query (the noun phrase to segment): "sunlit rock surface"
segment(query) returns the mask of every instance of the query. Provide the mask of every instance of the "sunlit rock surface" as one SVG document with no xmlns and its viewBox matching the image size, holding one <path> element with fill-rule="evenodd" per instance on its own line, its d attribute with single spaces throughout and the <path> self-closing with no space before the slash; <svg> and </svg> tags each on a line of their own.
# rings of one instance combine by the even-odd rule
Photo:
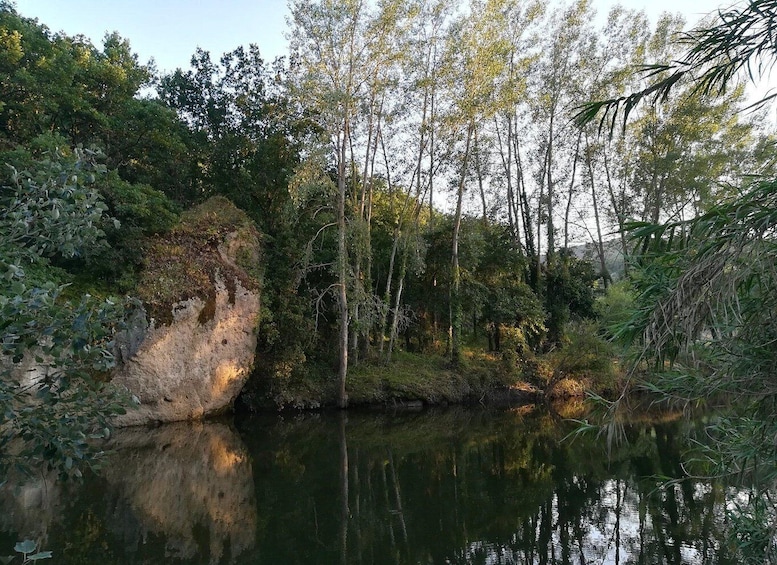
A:
<svg viewBox="0 0 777 565">
<path fill-rule="evenodd" d="M 260 308 L 259 294 L 246 289 L 236 281 L 232 298 L 222 279 L 218 279 L 216 284 L 215 307 L 212 318 L 204 322 L 201 314 L 208 305 L 202 299 L 194 298 L 174 305 L 173 322 L 169 325 L 150 328 L 135 354 L 120 367 L 113 378 L 113 382 L 128 389 L 140 402 L 139 406 L 129 408 L 126 414 L 117 418 L 117 425 L 125 426 L 194 419 L 221 412 L 230 407 L 250 374 L 256 347 L 256 330 Z"/>
<path fill-rule="evenodd" d="M 217 423 L 177 423 L 151 430 L 136 428 L 119 430 L 111 443 L 116 451 L 100 474 L 106 480 L 111 499 L 119 502 L 115 505 L 114 526 L 133 524 L 133 543 L 153 537 L 164 540 L 166 555 L 176 559 L 202 558 L 203 549 L 207 549 L 210 563 L 233 562 L 235 558 L 255 544 L 257 511 L 251 463 L 247 452 L 238 435 L 228 425 Z"/>
<path fill-rule="evenodd" d="M 139 403 L 116 421 L 119 426 L 197 419 L 229 409 L 249 376 L 254 360 L 260 309 L 261 251 L 260 236 L 251 220 L 225 198 L 215 197 L 186 212 L 178 225 L 168 233 L 159 234 L 147 244 L 144 253 L 144 266 L 136 292 L 145 309 L 129 321 L 129 328 L 116 340 L 120 363 L 113 377 L 113 383 L 127 388 Z"/>
</svg>

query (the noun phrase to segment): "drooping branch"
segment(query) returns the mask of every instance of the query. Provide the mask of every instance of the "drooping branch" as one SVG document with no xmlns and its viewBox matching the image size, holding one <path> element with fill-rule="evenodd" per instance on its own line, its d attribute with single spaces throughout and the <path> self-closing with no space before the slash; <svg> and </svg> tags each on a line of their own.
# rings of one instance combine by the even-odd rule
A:
<svg viewBox="0 0 777 565">
<path fill-rule="evenodd" d="M 580 126 L 593 122 L 599 115 L 599 132 L 607 125 L 611 136 L 620 115 L 624 129 L 631 112 L 644 100 L 654 103 L 665 102 L 678 84 L 687 80 L 693 84 L 692 94 L 722 96 L 742 72 L 753 82 L 770 71 L 777 60 L 777 0 L 751 0 L 745 7 L 718 11 L 718 22 L 710 27 L 699 27 L 681 36 L 680 42 L 689 46 L 683 59 L 667 63 L 649 65 L 642 68 L 646 79 L 658 79 L 641 90 L 625 96 L 590 102 L 580 106 L 573 119 Z M 751 106 L 761 106 L 777 97 L 777 93 L 771 93 Z"/>
</svg>

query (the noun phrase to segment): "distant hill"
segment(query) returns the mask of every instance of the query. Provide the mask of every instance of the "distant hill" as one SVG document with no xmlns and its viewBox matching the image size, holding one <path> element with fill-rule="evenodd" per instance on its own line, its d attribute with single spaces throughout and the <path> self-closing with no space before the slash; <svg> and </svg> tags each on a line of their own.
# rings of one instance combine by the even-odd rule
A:
<svg viewBox="0 0 777 565">
<path fill-rule="evenodd" d="M 613 280 L 617 280 L 623 277 L 624 271 L 624 260 L 621 246 L 621 242 L 617 239 L 614 239 L 604 242 L 605 262 L 607 268 Z M 570 252 L 578 259 L 587 260 L 592 262 L 597 270 L 599 270 L 599 259 L 597 250 L 595 245 L 591 242 L 568 247 Z"/>
</svg>

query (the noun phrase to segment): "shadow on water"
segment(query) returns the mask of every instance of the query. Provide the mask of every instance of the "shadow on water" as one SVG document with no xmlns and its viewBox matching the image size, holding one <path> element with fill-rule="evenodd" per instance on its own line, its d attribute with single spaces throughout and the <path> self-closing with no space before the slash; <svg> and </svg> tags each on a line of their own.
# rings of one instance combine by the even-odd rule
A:
<svg viewBox="0 0 777 565">
<path fill-rule="evenodd" d="M 573 427 L 556 412 L 545 410 L 490 411 L 454 408 L 413 413 L 341 412 L 247 418 L 232 424 L 214 423 L 121 431 L 114 440 L 114 452 L 98 475 L 88 477 L 82 485 L 60 484 L 50 477 L 10 483 L 0 492 L 0 554 L 21 537 L 33 537 L 55 553 L 55 563 L 347 563 L 370 564 L 431 563 L 733 563 L 722 540 L 725 486 L 718 482 L 687 479 L 662 489 L 657 477 L 682 478 L 680 459 L 685 440 L 699 424 L 672 414 L 622 425 L 626 442 L 610 449 L 594 435 L 563 441 Z"/>
</svg>

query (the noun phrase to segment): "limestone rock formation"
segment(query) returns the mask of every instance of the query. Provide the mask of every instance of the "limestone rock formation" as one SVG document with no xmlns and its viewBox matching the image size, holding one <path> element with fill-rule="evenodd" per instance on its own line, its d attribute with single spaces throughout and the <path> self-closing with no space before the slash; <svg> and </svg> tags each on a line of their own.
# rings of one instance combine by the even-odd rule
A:
<svg viewBox="0 0 777 565">
<path fill-rule="evenodd" d="M 200 315 L 209 306 L 197 297 L 175 304 L 172 324 L 149 328 L 136 353 L 122 365 L 113 379 L 114 383 L 125 386 L 141 403 L 116 420 L 118 425 L 133 425 L 194 419 L 222 411 L 231 406 L 249 375 L 256 346 L 255 330 L 259 313 L 259 296 L 236 283 L 233 303 L 223 280 L 217 279 L 213 318 L 203 324 Z"/>
<path fill-rule="evenodd" d="M 139 403 L 116 421 L 119 426 L 197 419 L 229 409 L 248 377 L 253 363 L 260 309 L 258 270 L 260 262 L 258 235 L 247 217 L 224 198 L 214 198 L 186 214 L 178 227 L 151 244 L 138 293 L 148 314 L 131 320 L 129 329 L 119 343 L 120 363 L 113 377 L 113 383 L 127 388 Z"/>
</svg>

